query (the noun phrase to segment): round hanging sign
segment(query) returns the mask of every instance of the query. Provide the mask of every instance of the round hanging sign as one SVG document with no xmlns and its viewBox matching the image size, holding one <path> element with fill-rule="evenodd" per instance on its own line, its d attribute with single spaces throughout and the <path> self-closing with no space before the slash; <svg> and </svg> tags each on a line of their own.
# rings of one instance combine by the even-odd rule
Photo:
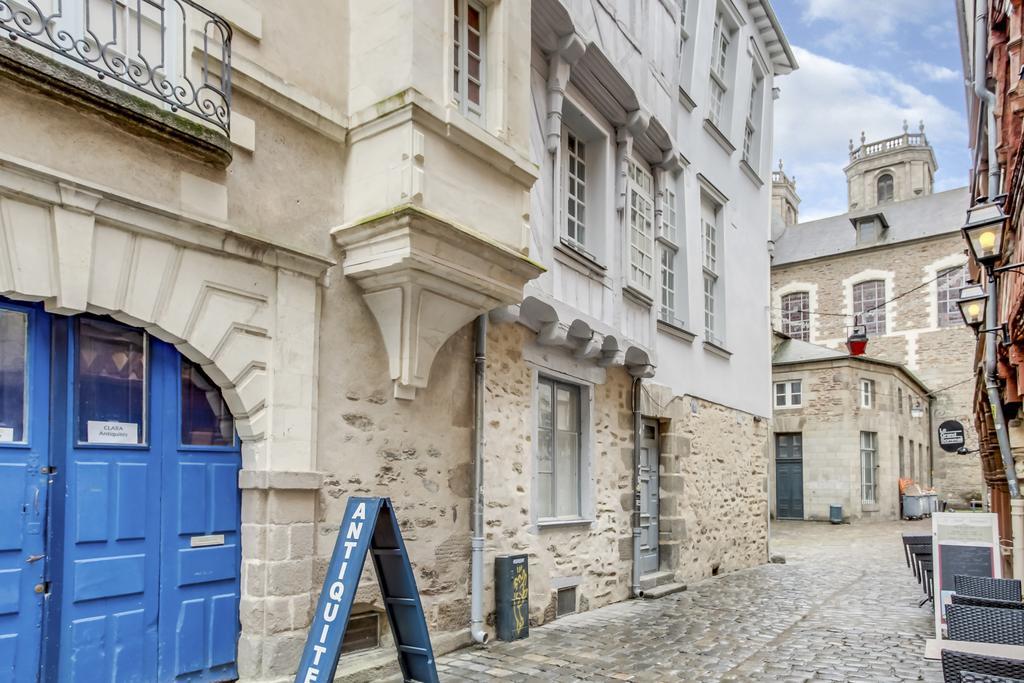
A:
<svg viewBox="0 0 1024 683">
<path fill-rule="evenodd" d="M 938 428 L 938 433 L 939 445 L 943 450 L 951 453 L 956 452 L 965 446 L 965 431 L 964 427 L 959 421 L 953 420 L 947 420 L 940 424 Z"/>
</svg>

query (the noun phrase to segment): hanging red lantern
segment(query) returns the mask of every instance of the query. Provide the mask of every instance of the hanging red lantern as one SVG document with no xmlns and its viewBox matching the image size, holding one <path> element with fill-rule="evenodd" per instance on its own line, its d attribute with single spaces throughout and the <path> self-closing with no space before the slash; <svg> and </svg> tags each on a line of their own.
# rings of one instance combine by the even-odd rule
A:
<svg viewBox="0 0 1024 683">
<path fill-rule="evenodd" d="M 860 356 L 865 354 L 868 342 L 866 331 L 864 326 L 855 326 L 848 338 L 846 343 L 850 356 Z"/>
</svg>

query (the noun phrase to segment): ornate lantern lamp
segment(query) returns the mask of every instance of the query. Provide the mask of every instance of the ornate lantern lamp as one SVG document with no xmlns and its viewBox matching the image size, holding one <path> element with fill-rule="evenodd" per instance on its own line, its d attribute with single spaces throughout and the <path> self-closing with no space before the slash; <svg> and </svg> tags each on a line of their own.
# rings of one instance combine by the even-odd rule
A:
<svg viewBox="0 0 1024 683">
<path fill-rule="evenodd" d="M 988 295 L 979 284 L 972 284 L 962 289 L 957 304 L 965 323 L 978 333 L 985 320 Z"/>
<path fill-rule="evenodd" d="M 1001 254 L 1003 226 L 1007 217 L 1003 211 L 1001 197 L 991 201 L 983 200 L 968 210 L 966 223 L 962 229 L 962 233 L 969 246 L 972 255 L 976 262 L 989 268 L 997 261 Z"/>
<path fill-rule="evenodd" d="M 847 340 L 846 345 L 851 356 L 860 356 L 865 354 L 868 341 L 866 333 L 866 328 L 862 325 L 856 325 L 853 329 Z"/>
</svg>

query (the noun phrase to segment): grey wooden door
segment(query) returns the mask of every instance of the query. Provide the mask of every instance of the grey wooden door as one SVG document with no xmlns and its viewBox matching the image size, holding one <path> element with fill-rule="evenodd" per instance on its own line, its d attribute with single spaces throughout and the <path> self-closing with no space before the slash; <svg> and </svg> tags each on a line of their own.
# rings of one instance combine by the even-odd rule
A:
<svg viewBox="0 0 1024 683">
<path fill-rule="evenodd" d="M 640 499 L 641 552 L 640 557 L 641 573 L 648 574 L 659 570 L 659 469 L 658 426 L 656 421 L 645 421 L 642 428 L 639 469 Z"/>
<path fill-rule="evenodd" d="M 776 493 L 777 499 L 776 512 L 777 518 L 804 519 L 803 505 L 802 444 L 802 435 L 798 433 L 778 433 L 776 437 Z"/>
</svg>

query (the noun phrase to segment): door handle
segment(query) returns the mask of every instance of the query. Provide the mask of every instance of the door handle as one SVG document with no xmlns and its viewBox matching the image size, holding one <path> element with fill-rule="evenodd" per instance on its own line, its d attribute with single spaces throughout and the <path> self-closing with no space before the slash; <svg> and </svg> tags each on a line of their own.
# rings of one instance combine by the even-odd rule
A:
<svg viewBox="0 0 1024 683">
<path fill-rule="evenodd" d="M 34 563 L 45 558 L 47 556 L 44 554 L 40 554 L 36 555 L 31 555 L 26 558 L 26 563 Z"/>
<path fill-rule="evenodd" d="M 37 486 L 34 491 L 34 495 L 33 504 L 35 514 L 38 518 L 40 510 L 40 490 Z"/>
</svg>

